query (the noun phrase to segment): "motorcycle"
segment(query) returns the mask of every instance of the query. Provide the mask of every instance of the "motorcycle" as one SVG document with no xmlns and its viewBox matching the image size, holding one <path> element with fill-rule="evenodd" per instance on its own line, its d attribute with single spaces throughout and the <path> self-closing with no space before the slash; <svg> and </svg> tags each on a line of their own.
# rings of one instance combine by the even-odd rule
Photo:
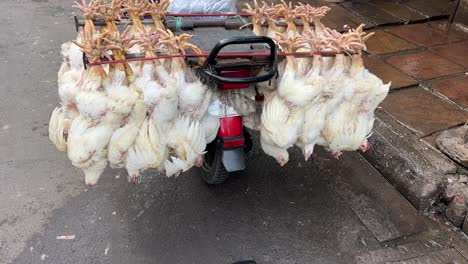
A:
<svg viewBox="0 0 468 264">
<path fill-rule="evenodd" d="M 234 90 L 251 88 L 252 84 L 268 81 L 277 75 L 277 61 L 276 44 L 271 38 L 260 36 L 245 36 L 225 39 L 219 41 L 211 51 L 205 62 L 199 70 L 200 78 L 222 93 Z M 253 143 L 250 135 L 243 125 L 242 116 L 233 107 L 226 104 L 221 100 L 217 100 L 210 107 L 209 112 L 220 119 L 220 126 L 215 140 L 207 145 L 204 163 L 201 168 L 202 171 L 201 176 L 204 181 L 209 184 L 218 184 L 223 182 L 228 178 L 231 173 L 245 170 L 246 166 L 245 154 L 252 149 Z M 262 57 L 251 57 L 243 60 L 234 56 L 228 60 L 219 59 L 217 56 L 224 47 L 231 45 L 238 45 L 240 44 L 252 44 L 264 49 L 268 47 L 269 51 L 269 55 Z M 262 68 L 265 74 L 259 76 L 253 74 Z M 255 100 L 261 100 L 261 96 L 257 96 Z M 250 48 L 255 51 L 254 45 Z"/>
</svg>

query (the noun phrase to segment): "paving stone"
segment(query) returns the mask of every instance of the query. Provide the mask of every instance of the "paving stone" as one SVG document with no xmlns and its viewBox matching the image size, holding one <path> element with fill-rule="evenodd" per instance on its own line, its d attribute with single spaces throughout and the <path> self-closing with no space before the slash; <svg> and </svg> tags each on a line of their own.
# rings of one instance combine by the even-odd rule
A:
<svg viewBox="0 0 468 264">
<path fill-rule="evenodd" d="M 414 10 L 402 4 L 395 0 L 372 0 L 371 3 L 377 6 L 387 12 L 397 17 L 406 22 L 412 22 L 426 20 L 427 18 L 428 17 L 422 15 Z"/>
<path fill-rule="evenodd" d="M 363 3 L 357 2 L 345 2 L 340 6 L 343 6 L 349 10 L 370 21 L 377 25 L 381 25 L 399 23 L 403 21 L 401 19 L 385 11 L 374 5 L 367 3 L 361 2 Z"/>
<path fill-rule="evenodd" d="M 468 74 L 459 76 L 439 81 L 434 86 L 433 84 L 433 89 L 442 94 L 459 105 L 463 107 L 468 108 L 468 91 L 467 87 L 468 81 Z"/>
<path fill-rule="evenodd" d="M 410 24 L 412 25 L 407 25 L 389 28 L 388 31 L 412 43 L 416 44 L 420 46 L 430 46 L 448 43 L 451 42 L 458 41 L 459 39 L 455 37 L 446 35 L 442 32 L 431 27 L 427 24 Z"/>
<path fill-rule="evenodd" d="M 413 53 L 397 55 L 392 56 L 386 59 L 386 61 L 407 74 L 418 79 L 422 79 L 426 80 L 453 74 L 459 73 L 464 71 L 464 68 L 440 56 L 427 51 Z"/>
<path fill-rule="evenodd" d="M 438 136 L 439 136 L 441 132 L 437 132 L 433 134 L 425 137 L 420 140 L 422 140 L 434 148 L 437 149 L 436 140 Z"/>
<path fill-rule="evenodd" d="M 345 24 L 353 28 L 357 27 L 361 24 L 366 24 L 366 28 L 375 26 L 375 24 L 369 21 L 367 21 L 355 15 L 341 6 L 336 5 L 336 6 L 331 7 L 331 9 L 328 13 L 322 20 L 325 25 L 329 27 L 337 30 L 341 30 Z"/>
<path fill-rule="evenodd" d="M 455 24 L 451 24 L 447 22 L 449 21 L 444 20 L 442 21 L 433 21 L 428 23 L 428 25 L 437 30 L 441 31 L 445 34 L 461 39 L 468 39 L 468 32 L 465 31 L 460 28 Z"/>
<path fill-rule="evenodd" d="M 466 68 L 468 68 L 468 41 L 463 41 L 465 42 L 446 44 L 444 45 L 431 47 L 431 50 L 440 55 L 447 58 L 452 61 L 464 66 Z"/>
<path fill-rule="evenodd" d="M 405 125 L 422 136 L 428 135 L 438 131 L 444 130 L 466 122 L 468 118 L 468 112 L 464 111 L 453 105 L 443 99 L 436 96 L 422 88 L 418 87 L 419 88 L 414 88 L 402 90 L 392 93 L 390 93 L 381 105 L 384 110 Z"/>
<path fill-rule="evenodd" d="M 417 48 L 418 47 L 411 43 L 392 34 L 382 30 L 373 30 L 375 34 L 366 41 L 367 50 L 372 54 L 383 54 L 406 50 Z"/>
<path fill-rule="evenodd" d="M 384 81 L 384 83 L 392 82 L 390 89 L 395 89 L 412 86 L 418 84 L 416 80 L 397 69 L 390 65 L 374 57 L 370 56 L 368 57 L 364 57 L 364 63 L 367 69 L 371 72 L 376 75 Z"/>
<path fill-rule="evenodd" d="M 443 15 L 449 16 L 452 11 L 454 7 L 455 1 L 447 0 L 409 0 L 407 1 L 403 1 L 402 3 L 411 8 L 427 16 L 431 17 L 435 17 Z"/>
<path fill-rule="evenodd" d="M 468 168 L 468 144 L 466 141 L 468 138 L 468 126 L 461 126 L 461 127 L 450 129 L 442 132 L 440 136 L 436 140 L 437 147 L 444 153 L 452 159 L 458 162 L 464 166 Z"/>
</svg>

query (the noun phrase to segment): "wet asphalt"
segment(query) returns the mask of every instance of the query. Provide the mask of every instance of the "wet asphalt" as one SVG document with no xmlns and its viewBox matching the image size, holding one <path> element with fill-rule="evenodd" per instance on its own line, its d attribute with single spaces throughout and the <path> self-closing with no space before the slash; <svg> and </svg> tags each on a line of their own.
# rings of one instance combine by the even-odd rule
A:
<svg viewBox="0 0 468 264">
<path fill-rule="evenodd" d="M 52 211 L 42 231 L 29 240 L 25 249 L 14 262 L 19 263 L 38 263 L 42 259 L 47 263 L 227 263 L 243 259 L 253 259 L 261 263 L 347 263 L 355 254 L 379 247 L 375 237 L 360 221 L 346 202 L 334 189 L 335 172 L 332 167 L 344 162 L 329 159 L 324 167 L 313 162 L 305 163 L 297 156 L 284 168 L 279 168 L 272 159 L 264 156 L 256 148 L 249 158 L 247 171 L 233 175 L 227 182 L 217 186 L 210 186 L 202 182 L 197 171 L 191 172 L 177 178 L 165 178 L 148 171 L 140 184 L 127 184 L 124 171 L 107 171 L 99 185 L 82 191 L 78 196 L 68 199 L 62 207 Z M 75 240 L 58 240 L 56 236 L 75 235 Z M 359 156 L 352 154 L 356 162 L 366 164 Z"/>
</svg>

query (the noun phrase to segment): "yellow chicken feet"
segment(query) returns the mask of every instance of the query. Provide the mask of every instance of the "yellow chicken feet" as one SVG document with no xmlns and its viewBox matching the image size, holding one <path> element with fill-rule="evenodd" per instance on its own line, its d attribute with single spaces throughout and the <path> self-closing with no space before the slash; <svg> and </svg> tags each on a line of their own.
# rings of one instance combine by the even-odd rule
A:
<svg viewBox="0 0 468 264">
<path fill-rule="evenodd" d="M 134 36 L 129 33 L 131 28 L 127 27 L 122 33 L 121 35 L 114 33 L 110 33 L 103 36 L 103 40 L 106 42 L 107 46 L 108 49 L 115 50 L 120 50 L 121 52 L 128 53 L 128 50 L 134 45 L 138 43 L 138 39 L 137 41 Z"/>
<path fill-rule="evenodd" d="M 247 3 L 245 4 L 246 8 L 242 10 L 244 12 L 250 15 L 251 15 L 254 34 L 258 36 L 263 36 L 264 34 L 262 27 L 262 25 L 266 20 L 266 16 L 268 8 L 269 7 L 265 4 L 261 7 L 259 6 L 257 0 L 254 0 L 254 7 Z"/>
<path fill-rule="evenodd" d="M 77 2 L 74 3 L 73 7 L 79 9 L 82 13 L 83 18 L 85 19 L 84 32 L 87 37 L 90 38 L 96 33 L 96 30 L 94 25 L 93 20 L 97 19 L 97 18 L 99 14 L 99 1 L 97 0 L 92 0 L 88 3 L 87 4 L 86 0 L 82 0 L 81 3 Z"/>
<path fill-rule="evenodd" d="M 151 0 L 148 5 L 147 8 L 146 13 L 150 14 L 153 20 L 156 29 L 165 29 L 163 22 L 168 12 L 166 11 L 170 4 L 170 0 L 160 0 L 159 2 L 156 0 Z"/>
<path fill-rule="evenodd" d="M 296 9 L 292 7 L 292 3 L 291 2 L 287 3 L 286 2 L 285 0 L 281 0 L 281 4 L 276 5 L 275 7 L 278 11 L 278 14 L 282 14 L 281 15 L 285 20 L 287 24 L 286 33 L 287 36 L 295 36 L 299 35 L 299 33 L 295 24 L 295 20 L 299 18 L 299 15 Z"/>
<path fill-rule="evenodd" d="M 123 7 L 122 12 L 127 12 L 129 15 L 133 23 L 132 27 L 135 32 L 144 31 L 145 29 L 141 21 L 141 20 L 144 16 L 149 8 L 150 4 L 147 0 L 128 0 L 123 3 Z"/>
<path fill-rule="evenodd" d="M 99 34 L 91 38 L 86 37 L 86 35 L 83 30 L 81 32 L 80 30 L 81 39 L 81 43 L 78 42 L 74 40 L 72 40 L 73 43 L 78 46 L 83 53 L 85 53 L 88 58 L 89 62 L 95 62 L 99 61 L 101 57 L 105 57 L 110 60 L 112 60 L 112 59 L 108 53 L 106 52 L 106 48 L 103 42 L 103 37 L 107 34 Z"/>
<path fill-rule="evenodd" d="M 105 27 L 101 27 L 101 31 L 119 32 L 117 27 L 115 23 L 116 20 L 120 20 L 121 18 L 121 11 L 122 13 L 121 7 L 124 1 L 125 0 L 112 0 L 112 1 L 108 3 L 107 0 L 101 0 L 101 4 L 99 6 L 99 12 L 103 17 L 106 22 L 106 26 Z"/>
</svg>

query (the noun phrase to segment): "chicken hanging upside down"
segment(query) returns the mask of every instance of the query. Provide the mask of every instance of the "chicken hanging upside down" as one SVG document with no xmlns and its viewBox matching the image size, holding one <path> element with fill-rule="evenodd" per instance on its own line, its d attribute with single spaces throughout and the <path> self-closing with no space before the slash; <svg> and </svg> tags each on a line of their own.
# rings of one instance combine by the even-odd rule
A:
<svg viewBox="0 0 468 264">
<path fill-rule="evenodd" d="M 323 27 L 318 20 L 329 10 L 302 5 L 297 7 L 299 15 L 307 13 L 313 17 L 319 17 L 310 21 L 318 24 L 314 30 L 304 27 L 301 37 L 296 37 L 292 34 L 285 34 L 277 33 L 276 40 L 285 52 L 291 53 L 299 50 L 313 53 L 312 57 L 298 58 L 291 56 L 285 56 L 286 66 L 278 81 L 277 90 L 265 101 L 262 114 L 261 141 L 263 150 L 269 155 L 274 157 L 281 166 L 289 159 L 287 149 L 294 144 L 301 148 L 306 161 L 310 158 L 316 145 L 320 145 L 330 150 L 332 156 L 337 157 L 344 151 L 359 150 L 366 151 L 370 146 L 367 139 L 371 134 L 374 118 L 374 111 L 387 95 L 390 84 L 385 84 L 378 78 L 365 69 L 362 61 L 361 52 L 365 47 L 364 41 L 372 35 L 363 32 L 364 25 L 342 34 L 334 30 Z M 328 57 L 326 62 L 320 52 L 336 52 L 335 57 Z"/>
<path fill-rule="evenodd" d="M 351 30 L 347 33 L 342 35 L 346 38 L 346 49 L 354 53 L 348 74 L 349 82 L 353 86 L 351 96 L 337 107 L 329 116 L 326 121 L 324 132 L 325 139 L 329 142 L 328 147 L 336 157 L 340 155 L 342 151 L 350 151 L 358 149 L 366 151 L 371 147 L 367 140 L 371 133 L 374 122 L 374 111 L 387 95 L 391 84 L 384 84 L 379 78 L 372 74 L 364 68 L 363 61 L 361 56 L 362 50 L 367 50 L 364 41 L 373 34 L 367 35 L 361 31 L 365 25 L 361 25 L 355 30 Z"/>
<path fill-rule="evenodd" d="M 85 174 L 85 183 L 89 185 L 94 185 L 97 181 L 107 165 L 107 145 L 111 137 L 114 130 L 119 125 L 110 113 L 108 107 L 109 101 L 106 95 L 104 84 L 105 79 L 108 78 L 104 70 L 99 64 L 88 68 L 83 77 L 81 91 L 77 96 L 77 104 L 80 115 L 72 121 L 68 136 L 68 156 L 74 166 L 81 168 Z M 101 56 L 108 56 L 103 37 L 99 33 L 90 40 L 83 33 L 82 43 L 77 43 L 91 62 L 98 62 Z"/>
</svg>

